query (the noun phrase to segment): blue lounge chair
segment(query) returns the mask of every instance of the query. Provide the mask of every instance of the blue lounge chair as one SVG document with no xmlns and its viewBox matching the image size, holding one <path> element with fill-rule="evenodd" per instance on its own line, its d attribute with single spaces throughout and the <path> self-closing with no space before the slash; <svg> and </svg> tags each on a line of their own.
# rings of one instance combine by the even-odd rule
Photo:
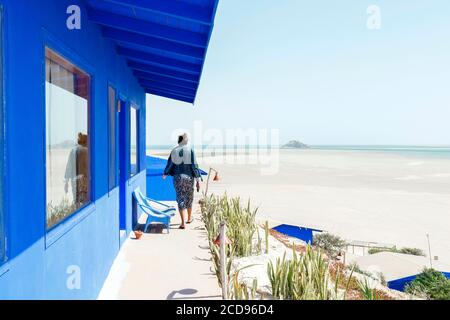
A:
<svg viewBox="0 0 450 320">
<path fill-rule="evenodd" d="M 146 224 L 144 230 L 144 234 L 147 230 L 149 225 L 153 223 L 163 224 L 167 229 L 170 234 L 170 222 L 171 218 L 175 216 L 176 212 L 176 208 L 151 199 L 144 196 L 138 187 L 133 193 L 135 199 L 139 207 L 147 216 Z M 154 204 L 160 205 L 163 209 L 156 209 Z"/>
</svg>

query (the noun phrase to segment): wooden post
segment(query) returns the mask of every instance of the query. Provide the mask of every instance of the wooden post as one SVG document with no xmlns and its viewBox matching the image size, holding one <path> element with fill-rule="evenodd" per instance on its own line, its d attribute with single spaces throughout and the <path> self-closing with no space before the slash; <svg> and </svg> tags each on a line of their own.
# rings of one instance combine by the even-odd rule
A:
<svg viewBox="0 0 450 320">
<path fill-rule="evenodd" d="M 430 264 L 430 268 L 433 268 L 432 256 L 431 251 L 430 239 L 429 234 L 426 234 L 427 238 L 428 246 L 429 256 Z"/>
<path fill-rule="evenodd" d="M 225 222 L 221 222 L 220 227 L 220 264 L 221 272 L 222 294 L 222 299 L 227 301 L 228 297 L 228 287 L 227 270 L 227 266 L 226 245 L 227 245 L 226 240 L 226 226 Z"/>
</svg>

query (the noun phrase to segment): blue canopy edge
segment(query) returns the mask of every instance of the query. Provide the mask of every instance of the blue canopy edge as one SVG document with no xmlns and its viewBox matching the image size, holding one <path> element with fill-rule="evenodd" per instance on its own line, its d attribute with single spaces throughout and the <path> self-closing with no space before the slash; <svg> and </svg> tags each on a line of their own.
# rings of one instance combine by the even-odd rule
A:
<svg viewBox="0 0 450 320">
<path fill-rule="evenodd" d="M 321 230 L 315 229 L 285 224 L 283 224 L 273 228 L 272 229 L 284 235 L 299 239 L 307 243 L 312 244 L 313 242 L 313 233 L 316 232 L 324 232 Z"/>
</svg>

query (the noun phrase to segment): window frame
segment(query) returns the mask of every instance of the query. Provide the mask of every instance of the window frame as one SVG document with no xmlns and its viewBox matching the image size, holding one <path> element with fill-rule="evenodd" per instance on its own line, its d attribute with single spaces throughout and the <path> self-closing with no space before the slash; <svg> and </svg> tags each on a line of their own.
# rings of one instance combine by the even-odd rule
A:
<svg viewBox="0 0 450 320">
<path fill-rule="evenodd" d="M 140 159 L 140 134 L 139 136 L 140 128 L 140 109 L 137 104 L 133 102 L 129 104 L 128 112 L 129 116 L 128 124 L 129 128 L 128 133 L 129 138 L 128 139 L 128 150 L 129 156 L 128 167 L 129 179 L 133 178 L 141 172 Z M 132 151 L 131 146 L 131 128 L 132 130 L 131 121 L 131 113 L 134 109 L 136 113 L 136 172 L 133 173 L 131 169 L 132 169 L 131 151 Z"/>
<path fill-rule="evenodd" d="M 93 69 L 86 64 L 78 55 L 61 45 L 56 41 L 49 34 L 45 34 L 45 40 L 43 44 L 43 52 L 42 61 L 43 69 L 42 73 L 43 81 L 43 111 L 45 115 L 47 111 L 46 96 L 46 70 L 47 50 L 49 50 L 58 57 L 64 60 L 75 68 L 89 76 L 89 86 L 86 90 L 88 95 L 88 109 L 87 113 L 88 119 L 87 127 L 88 141 L 89 176 L 88 179 L 89 187 L 88 191 L 89 197 L 89 201 L 82 206 L 53 225 L 48 227 L 47 204 L 47 174 L 45 174 L 44 183 L 44 217 L 44 227 L 47 234 L 58 234 L 55 238 L 59 238 L 59 231 L 54 232 L 60 228 L 65 229 L 67 224 L 67 229 L 64 233 L 71 229 L 72 222 L 79 223 L 78 219 L 82 212 L 85 217 L 84 211 L 88 214 L 93 213 L 91 207 L 95 206 L 94 193 L 94 186 L 95 160 L 93 156 L 94 144 L 95 139 L 93 138 L 95 134 L 93 123 L 94 123 L 94 85 L 95 81 Z M 47 173 L 47 120 L 44 116 L 44 134 L 43 138 L 44 166 L 44 172 Z M 51 245 L 56 239 L 51 239 Z"/>
<path fill-rule="evenodd" d="M 120 177 L 119 176 L 119 149 L 120 145 L 119 136 L 119 115 L 118 104 L 120 100 L 120 96 L 116 87 L 112 84 L 108 82 L 107 91 L 107 95 L 108 99 L 107 104 L 108 126 L 108 191 L 110 192 L 119 186 Z M 112 132 L 111 124 L 110 122 L 111 118 L 110 91 L 110 90 L 114 90 L 114 120 L 115 132 Z M 112 156 L 115 158 L 114 181 L 111 185 L 110 177 L 111 179 L 111 162 Z M 114 134 L 115 152 L 113 156 L 112 152 L 111 143 L 112 139 L 111 135 Z"/>
</svg>

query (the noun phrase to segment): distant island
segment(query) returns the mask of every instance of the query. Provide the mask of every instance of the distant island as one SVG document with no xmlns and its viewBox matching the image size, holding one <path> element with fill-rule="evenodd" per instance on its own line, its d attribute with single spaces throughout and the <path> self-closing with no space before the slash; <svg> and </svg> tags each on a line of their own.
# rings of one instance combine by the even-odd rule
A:
<svg viewBox="0 0 450 320">
<path fill-rule="evenodd" d="M 299 149 L 310 149 L 310 146 L 307 145 L 297 140 L 291 140 L 286 144 L 282 146 L 282 148 Z"/>
</svg>

